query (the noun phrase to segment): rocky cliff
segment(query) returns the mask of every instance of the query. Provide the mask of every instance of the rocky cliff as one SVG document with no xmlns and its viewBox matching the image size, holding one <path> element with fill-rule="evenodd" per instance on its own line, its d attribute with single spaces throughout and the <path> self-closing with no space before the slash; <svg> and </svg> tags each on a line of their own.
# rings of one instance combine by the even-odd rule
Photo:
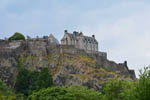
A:
<svg viewBox="0 0 150 100">
<path fill-rule="evenodd" d="M 18 67 L 19 66 L 21 66 L 27 69 L 32 70 L 39 70 L 43 68 L 44 67 L 48 67 L 53 77 L 53 81 L 56 86 L 80 85 L 84 85 L 89 87 L 90 88 L 94 88 L 95 90 L 99 90 L 104 83 L 105 82 L 109 79 L 114 78 L 116 78 L 124 80 L 135 80 L 135 75 L 134 70 L 129 70 L 127 65 L 125 61 L 125 63 L 118 64 L 103 57 L 95 54 L 87 54 L 85 51 L 76 49 L 72 46 L 58 45 L 49 43 L 46 39 L 40 40 L 36 39 L 36 40 L 14 41 L 0 41 L 0 47 L 1 45 L 0 52 L 0 79 L 4 81 L 6 83 L 11 87 L 13 87 L 15 83 Z"/>
</svg>

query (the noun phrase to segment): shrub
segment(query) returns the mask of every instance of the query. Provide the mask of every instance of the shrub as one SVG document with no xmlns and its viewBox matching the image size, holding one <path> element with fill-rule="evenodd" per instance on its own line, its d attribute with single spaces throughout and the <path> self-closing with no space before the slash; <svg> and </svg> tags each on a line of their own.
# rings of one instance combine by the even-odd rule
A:
<svg viewBox="0 0 150 100">
<path fill-rule="evenodd" d="M 144 71 L 143 73 L 141 69 L 140 74 L 140 78 L 136 83 L 135 88 L 136 86 L 136 90 L 134 91 L 135 93 L 134 92 L 135 96 L 136 99 L 134 100 L 149 100 L 150 98 L 150 67 L 146 67 L 145 66 Z"/>
<path fill-rule="evenodd" d="M 106 84 L 104 87 L 102 92 L 105 98 L 105 100 L 122 100 L 121 94 L 122 90 L 122 82 L 121 81 L 116 79 L 117 80 L 111 80 L 107 83 Z"/>
<path fill-rule="evenodd" d="M 47 88 L 53 85 L 52 78 L 49 72 L 48 68 L 45 68 L 40 71 L 41 72 L 37 71 L 30 71 L 26 69 L 22 68 L 20 68 L 17 76 L 17 80 L 15 86 L 16 91 L 17 93 L 21 93 L 25 95 L 26 96 L 27 96 L 33 92 L 33 91 L 37 91 L 43 88 Z"/>
<path fill-rule="evenodd" d="M 95 90 L 86 88 L 87 87 L 79 86 L 73 86 L 69 87 L 55 87 L 39 90 L 41 91 L 35 92 L 27 98 L 29 99 L 27 100 L 102 100 L 102 96 L 100 92 L 96 92 Z"/>
<path fill-rule="evenodd" d="M 76 100 L 103 100 L 103 97 L 101 93 L 96 91 L 93 89 L 88 89 L 87 87 L 81 86 L 70 86 L 72 87 L 68 87 L 67 90 L 70 94 L 74 95 L 75 99 Z"/>
<path fill-rule="evenodd" d="M 13 33 L 15 34 L 8 39 L 9 40 L 25 40 L 25 39 L 24 35 L 18 32 L 15 32 L 17 33 Z"/>
<path fill-rule="evenodd" d="M 15 96 L 12 91 L 10 91 L 6 85 L 0 80 L 0 100 L 15 100 Z"/>
<path fill-rule="evenodd" d="M 150 100 L 150 67 L 145 67 L 143 73 L 141 70 L 140 73 L 140 77 L 137 81 L 131 82 L 133 81 L 126 81 L 116 80 L 112 80 L 105 84 L 105 85 L 102 92 L 104 96 L 104 100 Z"/>
</svg>

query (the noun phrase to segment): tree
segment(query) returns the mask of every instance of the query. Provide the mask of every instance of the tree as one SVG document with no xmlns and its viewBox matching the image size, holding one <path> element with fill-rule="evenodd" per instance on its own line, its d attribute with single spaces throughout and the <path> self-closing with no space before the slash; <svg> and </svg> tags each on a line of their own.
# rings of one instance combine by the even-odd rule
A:
<svg viewBox="0 0 150 100">
<path fill-rule="evenodd" d="M 15 96 L 12 91 L 10 91 L 6 85 L 0 80 L 0 100 L 15 100 L 16 97 Z"/>
<path fill-rule="evenodd" d="M 9 40 L 25 40 L 25 39 L 24 35 L 18 32 L 15 32 L 17 33 L 13 33 L 15 34 L 8 39 Z"/>
<path fill-rule="evenodd" d="M 87 87 L 79 86 L 72 86 L 70 87 L 53 87 L 45 89 L 43 89 L 37 92 L 35 92 L 27 98 L 29 99 L 27 100 L 102 100 L 102 96 L 101 93 L 96 91 L 92 89 L 88 89 Z"/>
<path fill-rule="evenodd" d="M 103 92 L 102 92 L 105 98 L 104 100 L 150 100 L 150 67 L 146 67 L 145 69 L 144 67 L 144 71 L 140 70 L 140 78 L 136 81 L 124 81 L 116 80 L 112 80 L 106 84 L 104 88 L 103 87 Z"/>
<path fill-rule="evenodd" d="M 72 87 L 68 87 L 67 90 L 69 93 L 75 96 L 75 100 L 103 100 L 103 97 L 101 93 L 96 91 L 93 89 L 88 89 L 87 87 L 81 86 L 70 86 Z"/>
<path fill-rule="evenodd" d="M 124 100 L 136 100 L 135 95 L 134 97 L 134 93 L 137 91 L 135 91 L 135 87 L 136 81 L 123 81 L 122 84 L 122 89 L 121 96 L 123 99 Z"/>
<path fill-rule="evenodd" d="M 40 71 L 32 71 L 22 68 L 20 68 L 17 76 L 17 80 L 15 86 L 16 92 L 18 93 L 22 93 L 26 96 L 27 96 L 33 92 L 33 91 L 37 91 L 44 88 L 47 88 L 53 85 L 52 78 L 49 72 L 48 68 L 44 68 Z"/>
<path fill-rule="evenodd" d="M 27 98 L 29 99 L 27 100 L 75 100 L 74 96 L 72 94 L 68 93 L 67 89 L 63 87 L 50 87 L 52 88 L 43 89 L 37 92 L 35 92 Z"/>
<path fill-rule="evenodd" d="M 102 92 L 104 96 L 105 100 L 122 100 L 122 98 L 121 93 L 123 89 L 122 86 L 122 81 L 115 79 L 108 81 L 105 85 L 102 91 Z"/>
<path fill-rule="evenodd" d="M 136 86 L 135 93 L 134 94 L 136 99 L 134 100 L 150 100 L 150 67 L 145 67 L 143 73 L 141 69 L 140 71 L 140 78 L 136 83 L 135 88 Z"/>
<path fill-rule="evenodd" d="M 43 68 L 40 73 L 37 80 L 36 85 L 38 87 L 36 87 L 38 90 L 42 88 L 47 88 L 51 86 L 53 86 L 52 76 L 51 75 L 48 69 L 49 68 Z"/>
<path fill-rule="evenodd" d="M 15 87 L 17 93 L 22 93 L 27 96 L 28 94 L 28 90 L 29 92 L 28 88 L 29 90 L 30 81 L 29 81 L 31 77 L 30 78 L 29 71 L 27 69 L 21 68 L 20 68 L 18 72 L 17 78 L 16 82 Z"/>
</svg>

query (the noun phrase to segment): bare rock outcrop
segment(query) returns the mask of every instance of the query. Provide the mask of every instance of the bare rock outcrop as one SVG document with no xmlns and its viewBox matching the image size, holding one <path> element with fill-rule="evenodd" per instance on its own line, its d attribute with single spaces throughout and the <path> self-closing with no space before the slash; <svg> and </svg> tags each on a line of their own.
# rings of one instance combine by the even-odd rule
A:
<svg viewBox="0 0 150 100">
<path fill-rule="evenodd" d="M 51 44 L 46 40 L 26 40 L 24 41 L 0 41 L 1 48 L 0 49 L 0 79 L 2 80 L 10 86 L 13 87 L 15 83 L 18 67 L 20 63 L 22 67 L 23 67 L 30 70 L 39 70 L 45 67 L 48 67 L 52 75 L 54 83 L 57 86 L 84 85 L 90 88 L 94 88 L 95 90 L 99 90 L 105 82 L 109 79 L 114 78 L 118 78 L 122 80 L 135 80 L 135 74 L 133 70 L 128 69 L 127 63 L 118 64 L 114 62 L 102 57 L 95 54 L 88 54 L 82 50 L 75 49 L 73 46 L 69 46 L 55 45 Z"/>
</svg>

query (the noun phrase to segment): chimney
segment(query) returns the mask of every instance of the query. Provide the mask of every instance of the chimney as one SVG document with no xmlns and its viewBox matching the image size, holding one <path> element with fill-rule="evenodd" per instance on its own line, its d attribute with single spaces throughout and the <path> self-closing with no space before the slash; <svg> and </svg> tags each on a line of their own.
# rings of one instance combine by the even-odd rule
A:
<svg viewBox="0 0 150 100">
<path fill-rule="evenodd" d="M 93 38 L 95 38 L 95 35 L 92 35 Z"/>
<path fill-rule="evenodd" d="M 79 33 L 75 31 L 72 33 L 76 36 L 80 34 Z"/>
<path fill-rule="evenodd" d="M 81 36 L 83 36 L 83 33 L 81 32 L 78 34 Z"/>
<path fill-rule="evenodd" d="M 127 61 L 124 61 L 124 65 L 127 66 Z"/>
<path fill-rule="evenodd" d="M 68 31 L 66 30 L 64 30 L 64 33 L 68 33 Z"/>
</svg>

